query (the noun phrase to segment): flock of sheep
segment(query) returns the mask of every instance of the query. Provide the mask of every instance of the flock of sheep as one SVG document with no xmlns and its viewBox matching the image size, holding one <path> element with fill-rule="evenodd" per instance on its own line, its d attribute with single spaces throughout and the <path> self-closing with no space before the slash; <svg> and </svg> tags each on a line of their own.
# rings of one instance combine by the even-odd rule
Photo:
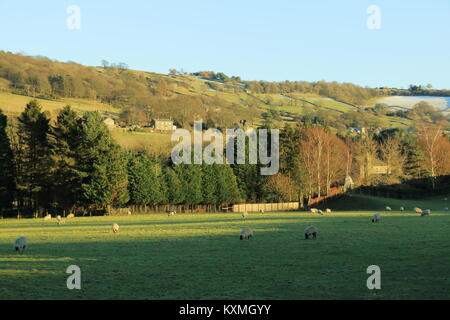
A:
<svg viewBox="0 0 450 320">
<path fill-rule="evenodd" d="M 13 244 L 13 248 L 19 253 L 23 253 L 27 245 L 27 237 L 20 237 L 15 240 Z M 317 235 L 317 228 L 314 226 L 309 226 L 304 229 L 304 233 L 305 239 L 316 239 Z M 244 227 L 241 231 L 239 236 L 241 240 L 247 239 L 248 240 L 254 237 L 254 233 L 252 229 L 248 227 Z M 430 209 L 423 210 L 417 207 L 412 211 L 421 216 L 428 216 L 432 213 Z M 73 213 L 67 215 L 66 219 L 63 218 L 59 215 L 56 216 L 56 221 L 58 225 L 64 224 L 65 220 L 74 218 L 75 217 Z M 381 213 L 376 213 L 370 218 L 373 223 L 381 221 Z M 323 215 L 323 210 L 315 208 L 311 208 L 310 211 L 311 213 L 316 214 Z M 116 234 L 119 230 L 119 226 L 116 222 L 112 226 L 112 232 Z M 170 210 L 166 212 L 168 216 L 174 216 L 177 212 L 173 210 Z M 43 219 L 46 221 L 51 221 L 52 219 L 51 215 L 47 214 Z M 241 216 L 245 219 L 248 215 L 248 212 L 244 211 Z M 385 210 L 388 211 L 392 211 L 392 208 L 386 205 Z M 328 208 L 324 211 L 331 214 L 332 210 Z M 400 211 L 405 211 L 405 207 L 401 206 Z M 258 211 L 263 215 L 264 210 Z M 128 211 L 128 215 L 130 215 L 132 211 Z M 448 211 L 447 207 L 443 209 Z"/>
</svg>

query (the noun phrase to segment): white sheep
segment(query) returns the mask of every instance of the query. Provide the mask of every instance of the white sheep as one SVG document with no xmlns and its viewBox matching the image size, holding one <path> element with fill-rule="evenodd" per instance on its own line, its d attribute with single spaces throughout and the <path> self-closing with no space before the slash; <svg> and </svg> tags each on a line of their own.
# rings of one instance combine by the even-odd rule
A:
<svg viewBox="0 0 450 320">
<path fill-rule="evenodd" d="M 129 209 L 127 213 L 129 215 L 133 214 L 132 213 L 130 209 Z"/>
<path fill-rule="evenodd" d="M 76 216 L 72 213 L 68 214 L 70 215 L 67 215 L 66 219 L 67 217 L 67 219 L 71 219 L 75 217 Z"/>
<path fill-rule="evenodd" d="M 417 207 L 415 209 L 414 207 L 414 212 L 418 214 L 421 214 L 422 213 L 422 209 L 421 209 Z"/>
<path fill-rule="evenodd" d="M 309 239 L 312 235 L 313 239 L 316 239 L 317 233 L 317 228 L 313 226 L 309 226 L 304 229 L 304 231 L 305 239 Z"/>
<path fill-rule="evenodd" d="M 119 230 L 119 225 L 116 223 L 115 222 L 112 226 L 112 229 L 113 233 L 117 233 Z"/>
<path fill-rule="evenodd" d="M 13 244 L 13 248 L 20 253 L 23 253 L 24 250 L 27 246 L 27 238 L 25 237 L 20 237 L 16 239 Z"/>
<path fill-rule="evenodd" d="M 44 221 L 50 221 L 52 217 L 50 216 L 52 215 L 48 214 L 44 217 Z"/>
<path fill-rule="evenodd" d="M 56 219 L 59 223 L 62 219 L 63 218 L 59 215 L 57 215 Z"/>
<path fill-rule="evenodd" d="M 332 210 L 328 208 L 326 209 L 326 213 L 332 213 Z"/>
<path fill-rule="evenodd" d="M 400 209 L 400 211 L 404 211 L 405 210 L 403 206 L 401 206 Z"/>
<path fill-rule="evenodd" d="M 314 208 L 311 208 L 310 211 L 312 213 L 318 213 L 318 209 Z"/>
<path fill-rule="evenodd" d="M 174 211 L 169 211 L 168 214 L 168 216 L 174 216 L 176 212 Z"/>
<path fill-rule="evenodd" d="M 386 206 L 385 210 L 387 211 L 391 211 L 392 210 L 391 207 L 387 206 Z"/>
<path fill-rule="evenodd" d="M 429 216 L 431 214 L 431 210 L 429 209 L 424 210 L 421 214 L 421 216 Z"/>
<path fill-rule="evenodd" d="M 240 240 L 247 239 L 248 239 L 248 240 L 254 236 L 253 232 L 254 231 L 250 228 L 247 227 L 243 229 L 240 233 Z"/>
<path fill-rule="evenodd" d="M 323 211 L 320 209 L 318 209 L 317 212 L 318 214 L 323 215 Z"/>
<path fill-rule="evenodd" d="M 371 222 L 379 222 L 381 219 L 381 214 L 379 213 L 375 213 L 377 214 L 374 214 L 371 220 L 373 221 Z"/>
</svg>

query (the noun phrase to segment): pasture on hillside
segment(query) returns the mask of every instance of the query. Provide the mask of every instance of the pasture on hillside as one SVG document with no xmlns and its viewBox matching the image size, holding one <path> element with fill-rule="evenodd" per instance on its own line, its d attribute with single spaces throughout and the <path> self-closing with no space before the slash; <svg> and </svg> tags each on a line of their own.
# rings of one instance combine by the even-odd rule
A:
<svg viewBox="0 0 450 320">
<path fill-rule="evenodd" d="M 412 206 L 407 206 L 407 212 L 382 212 L 382 222 L 372 223 L 369 219 L 375 211 L 338 211 L 321 216 L 307 212 L 250 213 L 245 219 L 238 213 L 206 214 L 180 214 L 170 217 L 164 214 L 120 216 L 77 217 L 61 225 L 41 219 L 0 219 L 0 299 L 446 299 L 450 298 L 450 215 L 443 211 L 433 211 L 430 217 L 422 217 L 412 213 Z M 66 270 L 69 265 L 78 265 L 81 269 L 81 290 L 68 290 L 66 286 L 67 275 Z M 381 290 L 368 290 L 365 283 L 370 275 L 365 272 L 369 265 L 378 265 L 381 269 Z M 30 245 L 22 255 L 13 251 L 12 243 L 17 236 L 27 236 Z M 311 224 L 318 228 L 317 240 L 304 240 L 303 229 Z M 255 237 L 250 240 L 239 240 L 239 232 L 244 226 L 254 229 Z M 112 234 L 111 225 L 115 222 L 121 226 L 117 234 Z"/>
</svg>

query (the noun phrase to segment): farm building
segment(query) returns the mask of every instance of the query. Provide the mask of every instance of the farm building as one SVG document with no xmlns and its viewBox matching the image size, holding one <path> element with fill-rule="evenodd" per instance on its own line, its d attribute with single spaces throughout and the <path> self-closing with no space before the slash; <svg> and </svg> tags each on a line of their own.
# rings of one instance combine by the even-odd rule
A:
<svg viewBox="0 0 450 320">
<path fill-rule="evenodd" d="M 155 130 L 164 131 L 173 131 L 174 129 L 173 121 L 169 119 L 156 119 L 154 120 L 153 121 L 153 126 Z"/>
<path fill-rule="evenodd" d="M 117 125 L 115 125 L 115 121 L 112 118 L 108 117 L 104 117 L 106 118 L 103 118 L 103 123 L 109 128 L 113 128 Z"/>
</svg>

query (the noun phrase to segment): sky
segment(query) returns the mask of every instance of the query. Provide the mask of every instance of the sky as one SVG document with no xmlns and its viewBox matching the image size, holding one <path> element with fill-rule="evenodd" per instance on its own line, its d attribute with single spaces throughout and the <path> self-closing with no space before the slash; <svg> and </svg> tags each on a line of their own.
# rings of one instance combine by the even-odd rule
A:
<svg viewBox="0 0 450 320">
<path fill-rule="evenodd" d="M 245 80 L 283 81 L 287 80 L 352 82 L 360 85 L 373 87 L 386 86 L 407 88 L 411 84 L 431 84 L 436 88 L 450 88 L 450 0 L 421 1 L 413 0 L 313 0 L 223 0 L 130 0 L 126 1 L 104 0 L 28 0 L 0 0 L 0 50 L 31 55 L 41 55 L 61 61 L 73 61 L 87 65 L 100 65 L 101 60 L 126 63 L 130 68 L 167 74 L 170 67 L 190 72 L 210 70 L 240 77 Z M 68 9 L 72 4 L 79 8 L 79 17 Z M 370 6 L 376 6 L 376 11 L 367 11 Z"/>
</svg>

